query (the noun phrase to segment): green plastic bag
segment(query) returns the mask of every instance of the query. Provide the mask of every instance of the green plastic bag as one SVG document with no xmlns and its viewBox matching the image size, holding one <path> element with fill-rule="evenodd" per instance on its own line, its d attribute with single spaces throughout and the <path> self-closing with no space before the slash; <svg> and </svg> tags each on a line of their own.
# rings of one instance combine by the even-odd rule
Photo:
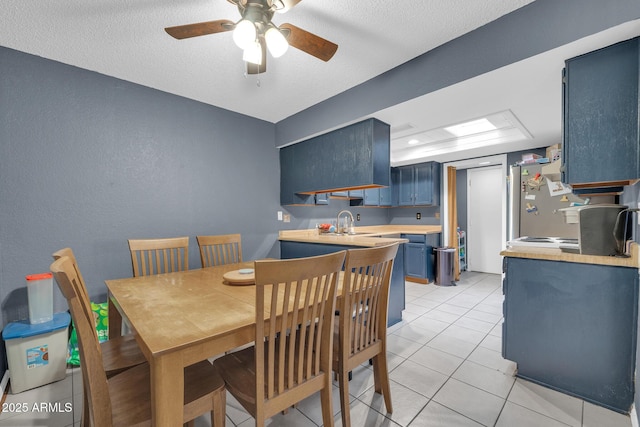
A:
<svg viewBox="0 0 640 427">
<path fill-rule="evenodd" d="M 95 322 L 97 335 L 100 343 L 108 340 L 108 302 L 100 303 L 95 303 L 91 302 L 91 306 Z M 72 328 L 69 340 L 67 363 L 72 365 L 79 366 L 80 364 L 80 357 L 79 353 L 77 335 L 75 326 L 72 321 Z"/>
</svg>

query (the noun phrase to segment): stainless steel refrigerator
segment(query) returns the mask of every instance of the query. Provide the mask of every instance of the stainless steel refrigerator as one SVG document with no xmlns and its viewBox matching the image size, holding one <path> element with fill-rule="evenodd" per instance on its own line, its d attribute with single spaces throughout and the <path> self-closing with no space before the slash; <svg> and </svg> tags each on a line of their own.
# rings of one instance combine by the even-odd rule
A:
<svg viewBox="0 0 640 427">
<path fill-rule="evenodd" d="M 509 222 L 509 240 L 513 240 L 519 237 L 547 237 L 578 238 L 579 232 L 578 224 L 566 224 L 563 215 L 558 209 L 570 206 L 572 202 L 579 203 L 584 203 L 583 199 L 579 198 L 561 187 L 558 176 L 546 176 L 542 174 L 542 164 L 527 164 L 520 166 L 512 166 L 510 171 L 509 188 L 510 209 Z M 553 195 L 549 192 L 552 187 Z"/>
</svg>

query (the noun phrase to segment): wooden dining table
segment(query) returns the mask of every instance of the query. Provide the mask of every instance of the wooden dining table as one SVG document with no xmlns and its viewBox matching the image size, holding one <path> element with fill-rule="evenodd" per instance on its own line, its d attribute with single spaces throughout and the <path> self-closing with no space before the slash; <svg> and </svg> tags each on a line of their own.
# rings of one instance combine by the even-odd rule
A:
<svg viewBox="0 0 640 427">
<path fill-rule="evenodd" d="M 141 349 L 149 363 L 151 375 L 152 426 L 182 426 L 184 382 L 183 368 L 192 364 L 210 358 L 253 341 L 255 336 L 255 286 L 226 284 L 223 278 L 224 273 L 243 268 L 253 268 L 253 262 L 242 263 L 163 274 L 106 281 L 109 294 L 109 333 L 111 337 L 119 335 L 123 317 L 132 330 Z"/>
<path fill-rule="evenodd" d="M 256 298 L 254 285 L 235 285 L 227 283 L 222 277 L 226 272 L 253 267 L 253 261 L 170 273 L 105 281 L 109 294 L 109 337 L 121 335 L 122 319 L 130 326 L 143 353 L 150 364 L 152 421 L 153 426 L 182 426 L 184 382 L 183 368 L 192 364 L 210 358 L 254 341 L 255 337 Z M 265 288 L 265 298 L 271 298 L 269 290 Z"/>
</svg>

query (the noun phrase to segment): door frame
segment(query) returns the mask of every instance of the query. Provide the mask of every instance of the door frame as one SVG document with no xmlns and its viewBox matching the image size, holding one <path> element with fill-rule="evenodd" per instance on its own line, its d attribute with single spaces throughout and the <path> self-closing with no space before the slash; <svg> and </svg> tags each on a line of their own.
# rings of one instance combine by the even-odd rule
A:
<svg viewBox="0 0 640 427">
<path fill-rule="evenodd" d="M 508 171 L 507 154 L 498 155 L 469 159 L 453 162 L 443 163 L 442 178 L 442 190 L 441 194 L 446 196 L 441 198 L 442 203 L 441 216 L 443 246 L 456 246 L 458 242 L 448 242 L 449 230 L 448 221 L 449 217 L 448 210 L 449 209 L 447 197 L 449 186 L 448 184 L 447 167 L 452 166 L 459 170 L 501 165 L 503 180 L 501 191 L 501 202 L 502 206 L 501 225 L 501 247 L 504 251 L 506 247 L 507 235 L 507 192 L 508 188 L 507 183 Z"/>
</svg>

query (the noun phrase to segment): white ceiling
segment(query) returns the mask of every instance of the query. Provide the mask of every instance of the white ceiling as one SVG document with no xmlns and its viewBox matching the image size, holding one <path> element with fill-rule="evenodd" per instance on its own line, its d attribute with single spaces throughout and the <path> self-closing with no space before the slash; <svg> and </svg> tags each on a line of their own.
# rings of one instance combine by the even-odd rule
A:
<svg viewBox="0 0 640 427">
<path fill-rule="evenodd" d="M 346 0 L 336 1 L 304 0 L 285 14 L 275 14 L 273 21 L 277 24 L 289 22 L 340 45 L 336 54 L 327 64 L 292 47 L 282 58 L 267 57 L 267 73 L 256 76 L 245 76 L 241 50 L 234 45 L 230 32 L 176 41 L 164 32 L 165 27 L 221 19 L 239 19 L 237 8 L 226 0 L 120 0 L 98 1 L 74 0 L 0 0 L 0 45 L 140 84 L 275 123 L 376 76 L 442 44 L 498 18 L 534 0 L 429 0 L 404 0 L 392 3 L 387 0 Z M 464 82 L 371 115 L 392 125 L 392 164 L 415 163 L 425 155 L 406 150 L 406 140 L 400 137 L 510 109 L 534 138 L 495 149 L 499 152 L 549 145 L 560 140 L 560 72 L 564 59 L 640 34 L 640 24 L 633 22 Z M 443 162 L 495 153 L 485 150 L 454 150 L 428 158 Z M 413 127 L 403 132 L 394 132 L 408 124 Z"/>
</svg>

